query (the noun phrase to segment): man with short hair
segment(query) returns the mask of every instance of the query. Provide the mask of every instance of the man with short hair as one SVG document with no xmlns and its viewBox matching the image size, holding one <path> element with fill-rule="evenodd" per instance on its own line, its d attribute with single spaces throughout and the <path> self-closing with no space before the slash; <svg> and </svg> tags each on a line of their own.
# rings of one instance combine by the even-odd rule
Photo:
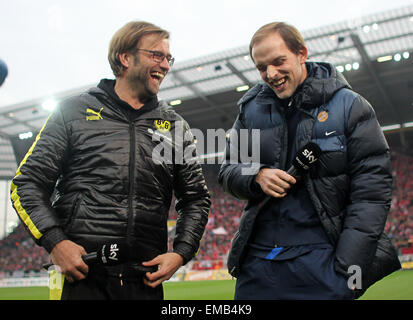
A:
<svg viewBox="0 0 413 320">
<path fill-rule="evenodd" d="M 65 277 L 61 299 L 163 299 L 162 282 L 168 279 L 195 255 L 206 224 L 210 203 L 209 195 L 200 165 L 196 162 L 174 161 L 170 159 L 153 161 L 152 154 L 159 141 L 159 136 L 168 136 L 164 139 L 172 139 L 173 152 L 188 148 L 195 150 L 192 139 L 176 140 L 176 136 L 191 137 L 188 125 L 171 107 L 156 98 L 161 84 L 174 62 L 169 49 L 169 33 L 153 24 L 141 21 L 132 21 L 115 33 L 110 44 L 108 59 L 117 80 L 102 79 L 97 87 L 62 102 L 59 108 L 51 114 L 19 167 L 11 186 L 11 196 L 14 208 L 25 226 L 36 242 L 49 252 L 53 263 L 60 268 Z M 95 252 L 106 243 L 126 243 L 130 259 L 114 266 L 87 265 L 81 257 L 87 253 Z M 167 251 L 167 220 L 173 192 L 175 194 L 178 216 L 172 253 Z M 50 198 L 55 189 L 56 195 L 51 205 Z M 143 267 L 154 269 L 145 273 Z"/>
<path fill-rule="evenodd" d="M 235 299 L 353 299 L 363 293 L 371 284 L 400 267 L 394 247 L 383 232 L 391 201 L 392 181 L 389 148 L 370 104 L 353 90 L 341 74 L 329 63 L 307 62 L 308 51 L 301 35 L 295 27 L 282 22 L 273 22 L 262 27 L 253 35 L 250 45 L 250 55 L 263 80 L 247 92 L 238 103 L 240 110 L 227 145 L 226 157 L 219 174 L 219 180 L 226 191 L 239 198 L 248 200 L 240 221 L 239 230 L 234 238 L 228 259 L 229 272 L 237 278 Z M 295 177 L 287 173 L 297 152 L 309 142 L 317 143 L 322 152 L 316 165 L 307 172 Z M 243 161 L 239 146 L 248 142 L 240 140 L 242 130 L 248 132 L 250 146 L 254 129 L 259 129 L 259 157 L 251 162 Z M 357 266 L 363 281 L 361 289 L 357 281 L 352 282 L 348 271 Z"/>
</svg>

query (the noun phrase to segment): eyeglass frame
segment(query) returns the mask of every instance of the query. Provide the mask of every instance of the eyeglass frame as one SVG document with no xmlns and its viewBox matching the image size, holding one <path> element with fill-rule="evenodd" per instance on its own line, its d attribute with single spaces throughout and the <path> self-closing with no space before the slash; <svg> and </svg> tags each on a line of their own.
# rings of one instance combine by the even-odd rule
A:
<svg viewBox="0 0 413 320">
<path fill-rule="evenodd" d="M 157 51 L 145 49 L 137 48 L 136 51 L 143 51 L 148 52 L 152 54 L 152 58 L 155 62 L 160 63 L 162 63 L 165 58 L 167 62 L 170 68 L 171 67 L 172 67 L 174 63 L 175 59 L 174 57 L 170 55 L 166 55 L 160 51 Z"/>
</svg>

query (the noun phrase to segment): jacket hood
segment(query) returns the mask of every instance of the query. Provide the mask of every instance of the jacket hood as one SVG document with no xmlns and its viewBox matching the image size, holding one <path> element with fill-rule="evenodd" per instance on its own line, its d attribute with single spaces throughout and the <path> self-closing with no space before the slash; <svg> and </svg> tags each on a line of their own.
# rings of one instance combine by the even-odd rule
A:
<svg viewBox="0 0 413 320">
<path fill-rule="evenodd" d="M 332 64 L 323 62 L 307 62 L 306 64 L 308 72 L 308 76 L 295 92 L 294 99 L 300 101 L 302 105 L 318 106 L 327 103 L 337 91 L 343 88 L 347 88 L 351 89 L 351 87 L 341 73 L 337 72 L 336 68 Z"/>
<path fill-rule="evenodd" d="M 297 89 L 293 96 L 294 101 L 304 107 L 319 106 L 328 102 L 339 89 L 346 88 L 352 89 L 351 87 L 342 74 L 338 72 L 332 64 L 324 62 L 306 62 L 306 66 L 308 71 L 308 76 L 304 81 Z M 260 82 L 252 88 L 238 101 L 238 105 L 243 104 L 255 97 L 256 97 L 258 103 L 268 104 L 270 99 L 280 100 L 269 86 L 265 82 Z"/>
</svg>

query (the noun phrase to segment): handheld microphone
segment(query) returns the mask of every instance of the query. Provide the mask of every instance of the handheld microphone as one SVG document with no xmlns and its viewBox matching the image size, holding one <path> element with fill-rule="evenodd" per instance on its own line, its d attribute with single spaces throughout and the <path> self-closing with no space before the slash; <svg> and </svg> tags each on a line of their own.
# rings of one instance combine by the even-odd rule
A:
<svg viewBox="0 0 413 320">
<path fill-rule="evenodd" d="M 88 253 L 82 256 L 83 261 L 89 266 L 97 264 L 98 265 L 102 265 L 111 266 L 120 264 L 126 262 L 133 262 L 138 258 L 132 247 L 123 242 L 114 242 L 110 243 L 106 243 L 100 246 L 96 252 Z M 139 271 L 144 272 L 153 272 L 157 270 L 156 266 L 147 267 L 140 264 L 134 263 L 133 268 Z M 47 270 L 47 269 L 54 264 L 49 264 L 42 267 Z"/>
<path fill-rule="evenodd" d="M 287 173 L 294 177 L 296 177 L 301 174 L 309 170 L 313 166 L 314 166 L 322 152 L 319 146 L 315 143 L 309 142 L 298 151 L 295 156 L 292 162 L 292 166 L 288 169 Z"/>
<path fill-rule="evenodd" d="M 95 264 L 111 266 L 113 265 L 117 265 L 124 262 L 130 262 L 137 258 L 137 254 L 134 252 L 133 248 L 125 243 L 121 242 L 114 242 L 112 243 L 107 243 L 102 245 L 96 252 L 92 252 L 82 256 L 82 258 L 86 264 L 91 265 Z M 143 272 L 155 272 L 158 268 L 155 266 L 147 267 L 140 264 L 133 264 L 133 269 Z"/>
<path fill-rule="evenodd" d="M 109 265 L 115 265 L 120 263 L 125 262 L 130 259 L 130 251 L 129 247 L 123 243 L 119 242 L 115 242 L 113 243 L 108 243 L 101 245 L 97 251 L 86 254 L 82 256 L 82 258 L 86 264 L 90 265 L 94 264 Z"/>
</svg>

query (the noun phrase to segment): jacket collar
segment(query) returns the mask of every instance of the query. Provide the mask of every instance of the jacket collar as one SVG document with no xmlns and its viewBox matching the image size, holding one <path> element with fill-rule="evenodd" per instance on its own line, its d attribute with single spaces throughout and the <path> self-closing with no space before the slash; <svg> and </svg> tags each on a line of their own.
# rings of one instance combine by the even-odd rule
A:
<svg viewBox="0 0 413 320">
<path fill-rule="evenodd" d="M 157 96 L 154 96 L 151 100 L 140 109 L 137 111 L 141 111 L 141 112 L 136 119 L 161 119 L 166 120 L 175 121 L 180 118 L 176 113 L 171 106 L 170 106 L 164 101 L 158 101 Z M 113 89 L 115 81 L 116 80 L 102 79 L 97 87 L 91 88 L 86 92 L 94 96 L 103 98 L 104 100 L 118 110 L 121 107 L 129 112 L 134 111 L 132 107 L 127 103 L 119 98 Z"/>
</svg>

